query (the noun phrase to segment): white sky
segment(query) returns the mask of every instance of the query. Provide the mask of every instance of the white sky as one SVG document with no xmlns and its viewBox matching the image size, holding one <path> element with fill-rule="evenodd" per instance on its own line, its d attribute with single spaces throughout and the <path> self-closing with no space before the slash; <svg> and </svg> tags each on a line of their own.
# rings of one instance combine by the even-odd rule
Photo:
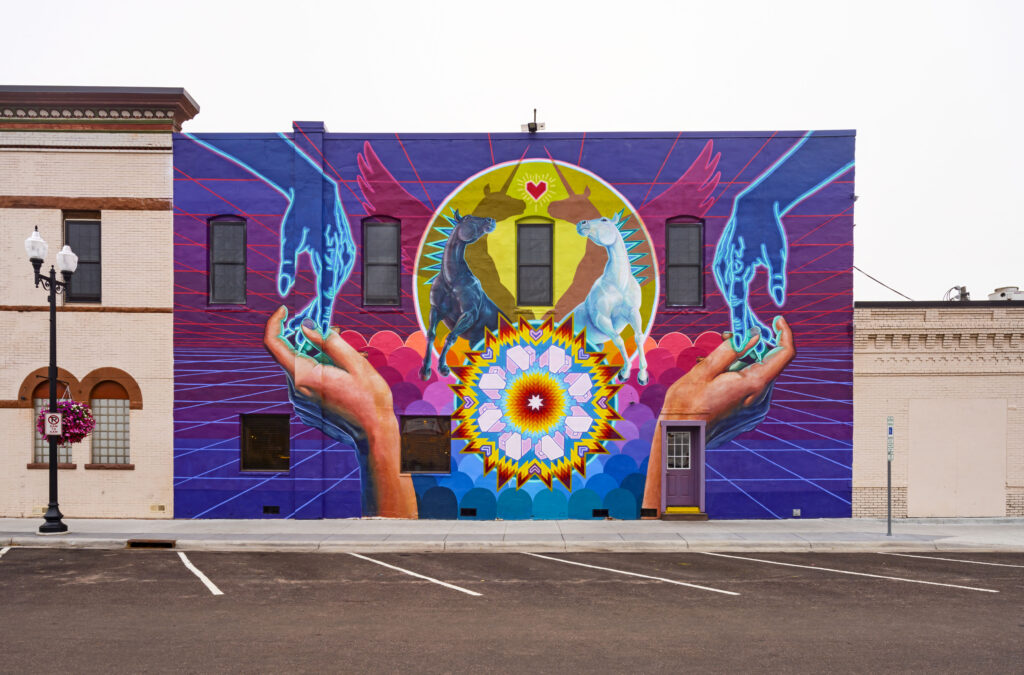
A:
<svg viewBox="0 0 1024 675">
<path fill-rule="evenodd" d="M 187 131 L 288 131 L 293 119 L 322 120 L 334 132 L 517 131 L 536 109 L 550 131 L 857 129 L 855 264 L 916 300 L 940 299 L 951 285 L 966 284 L 977 301 L 997 286 L 1024 285 L 1024 218 L 1014 205 L 1024 182 L 1024 134 L 1012 122 L 1021 112 L 1024 63 L 1024 3 L 1009 0 L 913 1 L 739 1 L 569 0 L 373 2 L 168 1 L 28 3 L 21 0 L 0 0 L 4 58 L 0 60 L 0 84 L 143 86 L 184 86 L 203 108 Z M 857 273 L 854 294 L 859 301 L 900 298 Z"/>
</svg>

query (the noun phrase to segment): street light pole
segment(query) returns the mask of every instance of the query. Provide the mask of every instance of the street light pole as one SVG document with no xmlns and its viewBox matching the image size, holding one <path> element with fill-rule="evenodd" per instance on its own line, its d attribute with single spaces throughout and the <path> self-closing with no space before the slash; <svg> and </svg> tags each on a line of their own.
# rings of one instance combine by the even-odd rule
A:
<svg viewBox="0 0 1024 675">
<path fill-rule="evenodd" d="M 49 366 L 48 370 L 49 384 L 49 409 L 52 413 L 57 410 L 56 320 L 56 299 L 59 283 L 56 279 L 52 264 L 48 277 L 42 277 L 36 272 L 37 286 L 41 281 L 48 290 L 49 308 Z M 38 528 L 41 534 L 54 534 L 67 532 L 68 528 L 59 509 L 58 492 L 58 436 L 49 435 L 49 499 L 47 512 L 44 516 L 45 523 Z"/>
<path fill-rule="evenodd" d="M 36 288 L 41 284 L 48 292 L 50 325 L 49 330 L 49 365 L 48 369 L 49 389 L 49 412 L 57 412 L 56 312 L 56 295 L 68 291 L 72 275 L 77 267 L 77 257 L 66 244 L 57 255 L 57 263 L 60 268 L 63 281 L 56 280 L 56 271 L 52 264 L 48 275 L 41 274 L 40 270 L 48 248 L 35 227 L 34 233 L 24 243 L 34 270 L 34 279 Z M 68 526 L 63 522 L 58 499 L 58 443 L 59 435 L 48 435 L 49 447 L 49 497 L 48 508 L 44 516 L 45 522 L 39 528 L 39 534 L 60 534 L 68 531 Z"/>
</svg>

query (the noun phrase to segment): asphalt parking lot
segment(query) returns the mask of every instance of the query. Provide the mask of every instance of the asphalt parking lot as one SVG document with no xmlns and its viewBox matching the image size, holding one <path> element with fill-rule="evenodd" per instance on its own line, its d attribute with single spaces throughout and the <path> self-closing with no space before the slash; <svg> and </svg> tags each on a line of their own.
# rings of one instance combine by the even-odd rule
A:
<svg viewBox="0 0 1024 675">
<path fill-rule="evenodd" d="M 4 672 L 421 672 L 508 671 L 681 672 L 689 670 L 818 672 L 915 671 L 1020 672 L 1024 667 L 1024 554 L 946 553 L 937 554 L 709 553 L 619 554 L 323 554 L 178 552 L 171 550 L 96 551 L 13 547 L 0 555 L 0 669 Z"/>
</svg>

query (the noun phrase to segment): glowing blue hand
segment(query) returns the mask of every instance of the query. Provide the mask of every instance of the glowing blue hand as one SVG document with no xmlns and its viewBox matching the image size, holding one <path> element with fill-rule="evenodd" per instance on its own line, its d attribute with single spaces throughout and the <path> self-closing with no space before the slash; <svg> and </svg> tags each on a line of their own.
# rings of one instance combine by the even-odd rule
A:
<svg viewBox="0 0 1024 675">
<path fill-rule="evenodd" d="M 283 333 L 284 337 L 292 340 L 301 351 L 308 351 L 306 341 L 299 327 L 304 319 L 310 318 L 325 334 L 330 325 L 335 297 L 350 274 L 355 261 L 356 251 L 348 221 L 342 205 L 337 182 L 325 174 L 320 166 L 283 134 L 261 139 L 220 137 L 216 136 L 202 137 L 186 134 L 197 143 L 256 176 L 288 200 L 280 231 L 280 256 L 277 277 L 277 289 L 280 296 L 285 298 L 294 286 L 298 273 L 300 256 L 305 253 L 316 278 L 316 292 L 312 300 L 289 319 Z"/>
<path fill-rule="evenodd" d="M 762 337 L 754 349 L 759 357 L 778 342 L 774 331 L 760 320 L 750 306 L 749 289 L 759 267 L 764 267 L 768 276 L 767 287 L 775 305 L 781 307 L 786 299 L 788 244 L 782 219 L 792 208 L 848 171 L 853 167 L 853 136 L 819 135 L 809 132 L 735 198 L 730 218 L 716 247 L 713 269 L 717 284 L 729 307 L 734 349 L 740 350 L 755 332 Z"/>
</svg>

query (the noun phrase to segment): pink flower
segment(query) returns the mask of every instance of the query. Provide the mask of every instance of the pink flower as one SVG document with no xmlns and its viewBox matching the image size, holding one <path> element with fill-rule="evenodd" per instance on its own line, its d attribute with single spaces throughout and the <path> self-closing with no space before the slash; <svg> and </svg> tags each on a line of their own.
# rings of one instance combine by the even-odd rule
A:
<svg viewBox="0 0 1024 675">
<path fill-rule="evenodd" d="M 63 433 L 58 439 L 58 444 L 79 443 L 95 428 L 95 421 L 88 404 L 80 402 L 67 400 L 57 401 L 57 411 L 63 415 Z M 40 435 L 46 438 L 45 429 L 45 418 L 50 409 L 47 403 L 37 418 L 36 428 Z"/>
</svg>

